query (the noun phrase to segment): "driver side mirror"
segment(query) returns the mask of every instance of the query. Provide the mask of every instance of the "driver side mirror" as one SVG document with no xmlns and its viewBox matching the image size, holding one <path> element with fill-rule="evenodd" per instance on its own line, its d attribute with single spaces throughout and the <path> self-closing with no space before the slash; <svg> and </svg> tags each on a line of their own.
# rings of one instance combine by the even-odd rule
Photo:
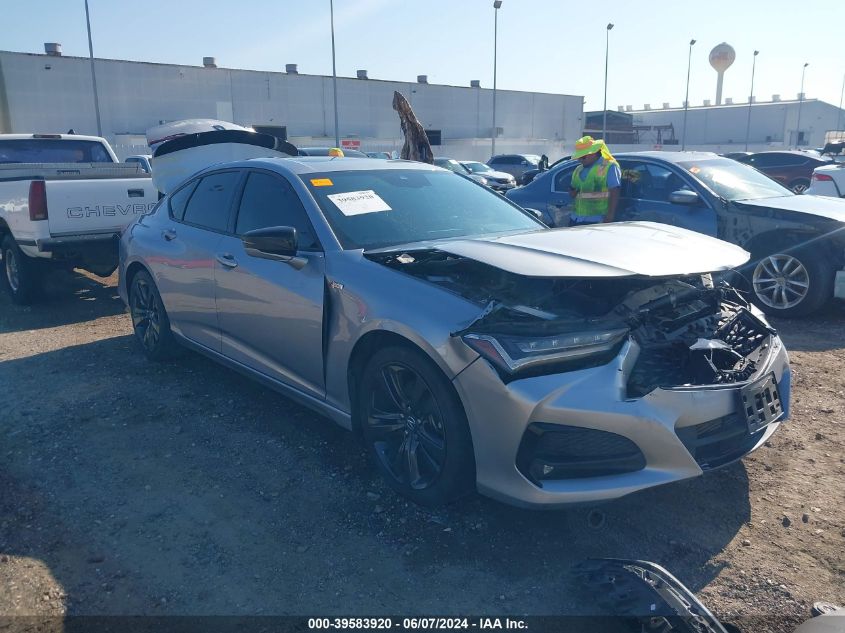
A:
<svg viewBox="0 0 845 633">
<path fill-rule="evenodd" d="M 288 226 L 277 226 L 252 230 L 242 235 L 241 239 L 246 252 L 249 256 L 286 262 L 298 269 L 302 268 L 307 262 L 305 258 L 296 257 L 298 246 L 298 238 L 296 229 Z"/>
<path fill-rule="evenodd" d="M 698 193 L 685 189 L 680 189 L 669 194 L 669 202 L 674 204 L 687 205 L 689 206 L 699 204 L 701 199 Z"/>
</svg>

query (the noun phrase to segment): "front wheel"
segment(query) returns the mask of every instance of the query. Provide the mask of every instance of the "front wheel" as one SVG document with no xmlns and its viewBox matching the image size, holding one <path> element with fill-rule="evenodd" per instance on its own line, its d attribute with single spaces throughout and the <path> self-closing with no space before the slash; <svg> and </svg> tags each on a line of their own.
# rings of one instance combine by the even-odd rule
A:
<svg viewBox="0 0 845 633">
<path fill-rule="evenodd" d="M 42 287 L 42 275 L 36 262 L 23 253 L 14 240 L 11 235 L 6 235 L 0 244 L 0 249 L 2 250 L 3 276 L 4 284 L 13 302 L 20 305 L 28 305 L 38 296 Z"/>
<path fill-rule="evenodd" d="M 786 252 L 777 252 L 758 258 L 754 265 L 751 282 L 753 300 L 763 311 L 772 316 L 791 317 L 799 317 L 808 315 L 820 309 L 831 297 L 834 278 L 834 270 L 831 263 L 818 254 L 812 254 L 802 251 L 787 250 Z"/>
<path fill-rule="evenodd" d="M 381 474 L 392 488 L 415 503 L 426 506 L 444 505 L 474 490 L 475 468 L 471 437 L 463 408 L 442 372 L 424 354 L 410 347 L 389 347 L 376 352 L 364 369 L 357 401 L 365 442 Z"/>
<path fill-rule="evenodd" d="M 134 333 L 146 356 L 151 360 L 160 361 L 171 357 L 176 350 L 176 343 L 170 328 L 170 322 L 159 293 L 151 276 L 145 271 L 139 271 L 132 279 L 129 294 L 129 303 Z"/>
</svg>

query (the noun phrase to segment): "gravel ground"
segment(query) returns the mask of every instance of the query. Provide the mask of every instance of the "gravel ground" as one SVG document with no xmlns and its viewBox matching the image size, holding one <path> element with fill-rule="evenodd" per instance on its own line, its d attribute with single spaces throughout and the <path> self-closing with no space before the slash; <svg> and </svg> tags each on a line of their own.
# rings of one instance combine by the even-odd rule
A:
<svg viewBox="0 0 845 633">
<path fill-rule="evenodd" d="M 767 445 L 741 462 L 702 478 L 640 493 L 602 507 L 603 525 L 591 528 L 588 507 L 544 513 L 519 510 L 475 496 L 445 510 L 429 511 L 409 505 L 386 489 L 351 435 L 303 407 L 189 351 L 167 365 L 147 362 L 136 347 L 114 277 L 104 281 L 73 273 L 54 277 L 44 302 L 21 308 L 0 297 L 0 616 L 29 615 L 470 614 L 565 614 L 590 612 L 590 605 L 574 593 L 568 569 L 587 556 L 647 559 L 667 567 L 721 617 L 744 626 L 768 616 L 766 630 L 789 630 L 807 617 L 814 600 L 845 604 L 845 517 L 842 482 L 845 471 L 845 312 L 839 304 L 813 320 L 775 322 L 790 349 L 794 371 L 793 417 Z"/>
</svg>

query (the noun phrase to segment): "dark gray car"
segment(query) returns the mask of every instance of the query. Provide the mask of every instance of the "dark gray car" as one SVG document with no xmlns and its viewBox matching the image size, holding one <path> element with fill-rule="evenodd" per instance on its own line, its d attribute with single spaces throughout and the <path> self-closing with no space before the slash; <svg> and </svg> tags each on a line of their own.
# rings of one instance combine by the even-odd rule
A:
<svg viewBox="0 0 845 633">
<path fill-rule="evenodd" d="M 684 230 L 644 222 L 551 231 L 508 200 L 449 171 L 417 162 L 305 157 L 252 160 L 214 165 L 169 192 L 156 209 L 131 224 L 121 238 L 120 293 L 129 306 L 135 335 L 148 358 L 164 358 L 180 343 L 267 384 L 361 435 L 380 472 L 394 489 L 420 504 L 441 504 L 474 489 L 509 502 L 533 507 L 615 498 L 648 487 L 692 477 L 735 460 L 764 443 L 789 412 L 790 375 L 786 353 L 775 331 L 729 287 L 715 284 L 708 273 L 742 265 L 748 254 L 735 246 Z M 631 243 L 648 243 L 650 248 L 630 249 Z"/>
<path fill-rule="evenodd" d="M 494 156 L 486 162 L 489 166 L 498 171 L 505 172 L 513 175 L 518 182 L 523 174 L 527 171 L 537 169 L 541 158 L 540 156 L 528 154 L 503 154 Z"/>
</svg>

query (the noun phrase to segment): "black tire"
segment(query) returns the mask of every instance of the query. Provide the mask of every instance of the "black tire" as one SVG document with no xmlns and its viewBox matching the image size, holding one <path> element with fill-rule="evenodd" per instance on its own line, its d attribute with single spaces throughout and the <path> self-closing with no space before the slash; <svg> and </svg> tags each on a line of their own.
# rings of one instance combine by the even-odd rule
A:
<svg viewBox="0 0 845 633">
<path fill-rule="evenodd" d="M 806 179 L 798 179 L 790 183 L 789 187 L 792 192 L 796 194 L 801 194 L 805 193 L 810 186 L 810 181 Z"/>
<path fill-rule="evenodd" d="M 172 333 L 168 317 L 159 293 L 151 276 L 145 271 L 139 271 L 133 276 L 129 291 L 129 308 L 135 336 L 148 359 L 156 361 L 166 360 L 172 358 L 178 348 L 175 338 Z"/>
<path fill-rule="evenodd" d="M 392 346 L 380 350 L 373 355 L 363 371 L 356 402 L 364 441 L 380 473 L 394 490 L 417 504 L 430 507 L 447 504 L 475 490 L 475 464 L 471 437 L 464 410 L 447 379 L 436 365 L 421 352 L 409 346 Z"/>
<path fill-rule="evenodd" d="M 6 235 L 0 244 L 2 251 L 2 261 L 3 267 L 2 274 L 3 284 L 13 302 L 19 305 L 28 305 L 40 296 L 42 289 L 42 271 L 37 263 L 21 251 L 11 235 Z"/>
<path fill-rule="evenodd" d="M 832 298 L 835 275 L 835 270 L 830 258 L 825 257 L 824 252 L 812 252 L 808 249 L 798 249 L 783 247 L 763 255 L 758 253 L 752 259 L 748 276 L 752 301 L 769 316 L 788 318 L 804 317 L 819 310 Z"/>
</svg>

